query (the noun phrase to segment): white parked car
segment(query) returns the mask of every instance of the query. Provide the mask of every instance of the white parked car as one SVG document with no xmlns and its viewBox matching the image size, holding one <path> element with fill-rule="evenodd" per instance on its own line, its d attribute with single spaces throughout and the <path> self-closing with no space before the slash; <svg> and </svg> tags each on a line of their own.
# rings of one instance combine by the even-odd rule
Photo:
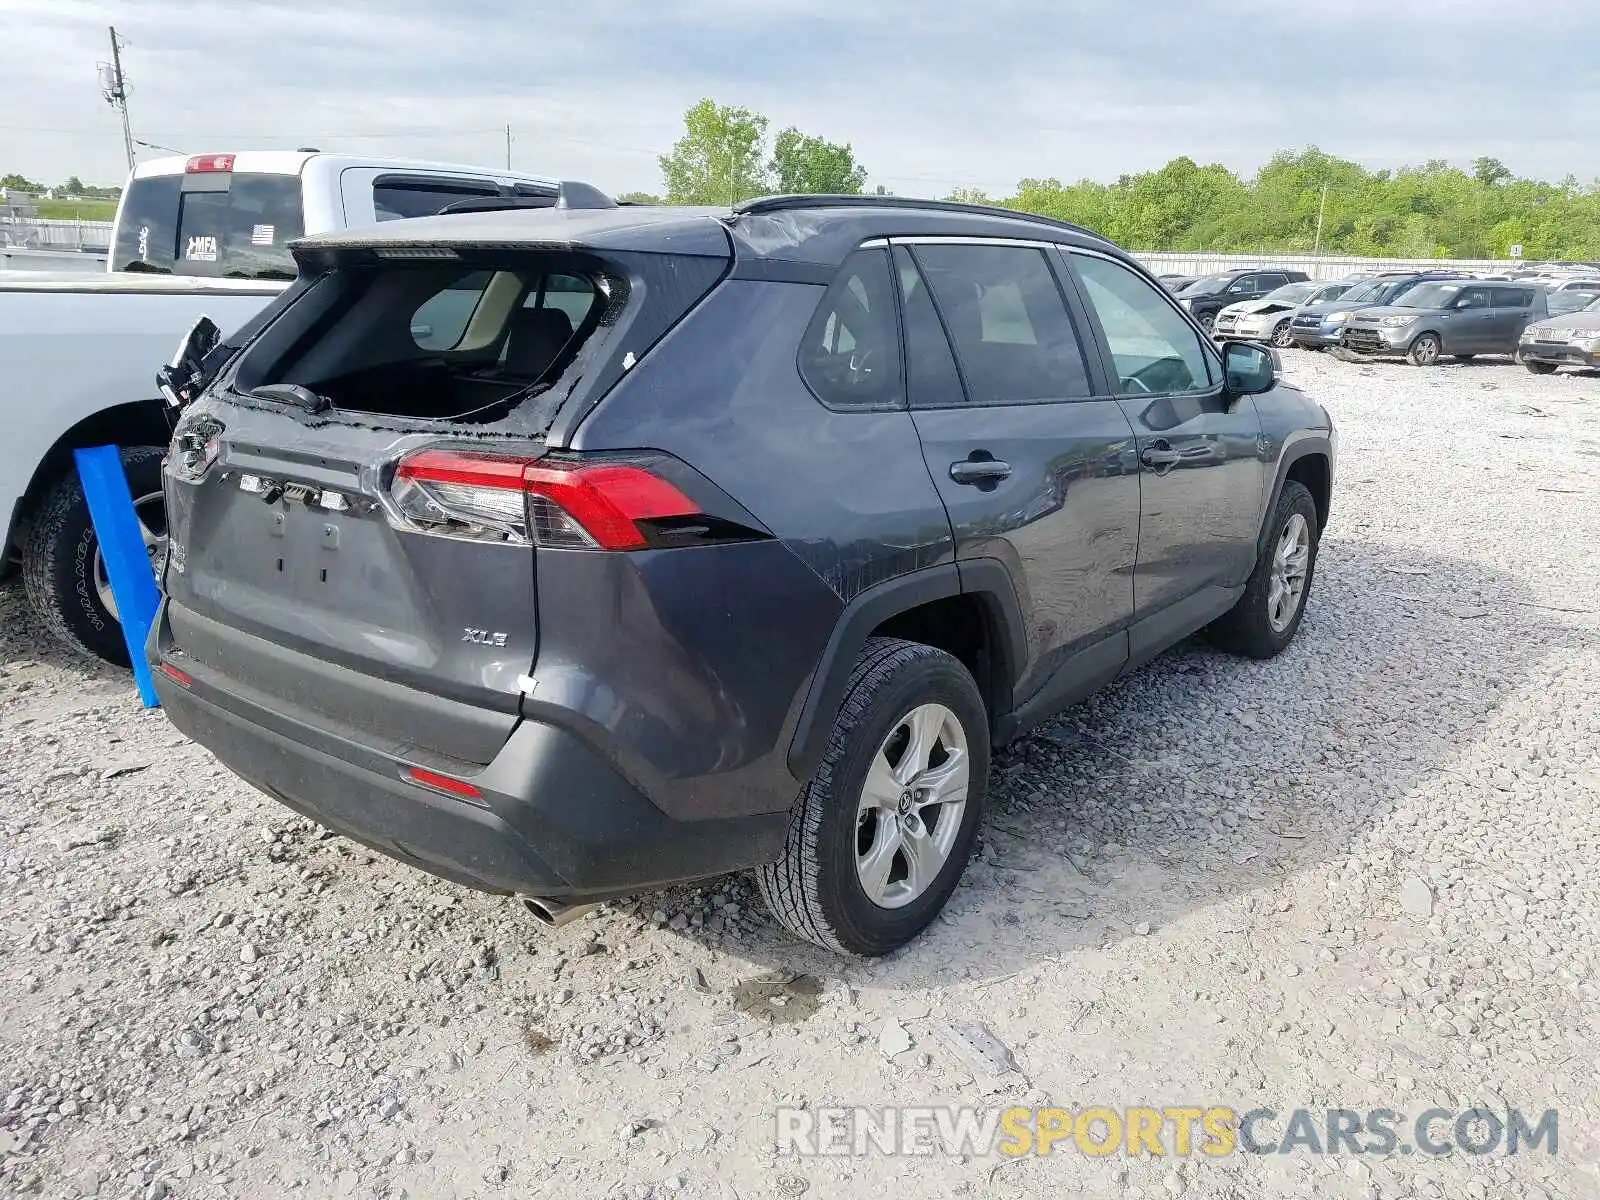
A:
<svg viewBox="0 0 1600 1200">
<path fill-rule="evenodd" d="M 1224 308 L 1217 314 L 1212 336 L 1269 342 L 1279 348 L 1290 348 L 1294 343 L 1289 331 L 1294 313 L 1304 305 L 1339 298 L 1360 280 L 1348 279 L 1339 281 L 1290 283 L 1258 299 L 1240 302 Z"/>
</svg>

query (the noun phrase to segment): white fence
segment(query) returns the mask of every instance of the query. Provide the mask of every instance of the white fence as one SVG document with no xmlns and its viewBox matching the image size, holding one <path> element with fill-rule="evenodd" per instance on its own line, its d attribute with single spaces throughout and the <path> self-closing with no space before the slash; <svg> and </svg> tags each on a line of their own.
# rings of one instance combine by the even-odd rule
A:
<svg viewBox="0 0 1600 1200">
<path fill-rule="evenodd" d="M 1522 265 L 1518 260 L 1468 260 L 1364 258 L 1344 256 L 1271 253 L 1245 255 L 1195 252 L 1136 253 L 1136 258 L 1155 274 L 1205 275 L 1240 268 L 1271 266 L 1303 271 L 1312 279 L 1334 279 L 1353 274 L 1367 274 L 1385 271 L 1461 270 L 1465 273 L 1503 274 Z"/>
<path fill-rule="evenodd" d="M 83 221 L 42 219 L 27 217 L 0 217 L 0 246 L 42 249 L 77 250 L 82 249 L 107 250 L 110 246 L 113 223 L 108 221 Z"/>
</svg>

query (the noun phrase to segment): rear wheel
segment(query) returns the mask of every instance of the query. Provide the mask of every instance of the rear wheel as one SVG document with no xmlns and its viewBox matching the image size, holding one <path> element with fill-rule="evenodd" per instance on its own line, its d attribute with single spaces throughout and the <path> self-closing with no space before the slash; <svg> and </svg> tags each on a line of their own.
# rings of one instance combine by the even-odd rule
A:
<svg viewBox="0 0 1600 1200">
<path fill-rule="evenodd" d="M 64 475 L 46 494 L 32 515 L 23 550 L 24 586 L 30 605 L 42 627 L 66 646 L 126 667 L 130 661 L 96 536 L 76 471 Z M 122 449 L 121 456 L 148 555 L 153 564 L 166 544 L 166 523 L 160 466 L 163 448 L 147 446 Z"/>
<path fill-rule="evenodd" d="M 1554 373 L 1557 369 L 1557 364 L 1546 362 L 1530 360 L 1524 360 L 1523 364 L 1528 371 L 1538 375 L 1546 375 Z"/>
<path fill-rule="evenodd" d="M 879 956 L 905 945 L 933 921 L 955 887 L 970 855 L 987 783 L 989 760 L 988 717 L 972 676 L 956 658 L 933 647 L 897 639 L 872 638 L 858 657 L 822 763 L 795 806 L 783 859 L 756 871 L 757 884 L 771 912 L 793 933 L 826 948 L 860 955 Z"/>
<path fill-rule="evenodd" d="M 1291 325 L 1289 320 L 1285 319 L 1273 328 L 1270 339 L 1273 346 L 1282 349 L 1292 348 L 1295 344 L 1291 334 Z"/>
<path fill-rule="evenodd" d="M 1407 354 L 1408 361 L 1417 366 L 1431 366 L 1437 363 L 1441 354 L 1441 346 L 1437 335 L 1425 333 L 1416 338 L 1412 343 Z"/>
<path fill-rule="evenodd" d="M 1209 627 L 1214 641 L 1226 650 L 1263 660 L 1277 655 L 1292 641 L 1300 625 L 1313 577 L 1320 533 L 1315 502 L 1308 489 L 1296 480 L 1285 481 L 1273 518 L 1266 552 L 1261 555 L 1241 597 L 1233 608 Z"/>
</svg>

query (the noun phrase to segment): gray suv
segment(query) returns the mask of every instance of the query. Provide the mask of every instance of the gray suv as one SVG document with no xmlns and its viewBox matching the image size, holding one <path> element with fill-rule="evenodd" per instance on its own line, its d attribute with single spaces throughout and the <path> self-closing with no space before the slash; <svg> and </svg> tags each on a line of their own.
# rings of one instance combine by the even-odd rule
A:
<svg viewBox="0 0 1600 1200">
<path fill-rule="evenodd" d="M 1544 289 L 1536 285 L 1455 280 L 1418 284 L 1387 305 L 1360 309 L 1349 316 L 1342 345 L 1349 351 L 1364 355 L 1403 355 L 1415 366 L 1433 365 L 1445 354 L 1465 362 L 1480 354 L 1515 354 L 1524 328 L 1547 315 Z"/>
<path fill-rule="evenodd" d="M 184 405 L 164 469 L 172 535 L 148 655 L 170 720 L 246 779 L 299 812 L 405 862 L 469 886 L 521 896 L 548 922 L 599 899 L 750 868 L 775 915 L 798 935 L 841 951 L 880 955 L 909 941 L 933 919 L 965 870 L 987 789 L 992 751 L 1200 628 L 1235 652 L 1266 659 L 1290 644 L 1303 615 L 1329 506 L 1335 447 L 1327 412 L 1279 379 L 1266 347 L 1212 342 L 1150 274 L 1112 244 L 1078 227 L 995 209 L 877 197 L 775 197 L 721 210 L 616 207 L 590 189 L 565 185 L 556 210 L 463 212 L 297 242 L 298 281 L 250 328 L 205 356 L 172 392 Z"/>
</svg>

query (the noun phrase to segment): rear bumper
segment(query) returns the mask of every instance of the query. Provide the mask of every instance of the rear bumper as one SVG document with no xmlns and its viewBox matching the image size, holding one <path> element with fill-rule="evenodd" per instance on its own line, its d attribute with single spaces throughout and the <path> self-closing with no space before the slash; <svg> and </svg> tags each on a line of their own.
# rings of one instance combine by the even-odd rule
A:
<svg viewBox="0 0 1600 1200">
<path fill-rule="evenodd" d="M 185 687 L 161 672 L 163 619 L 158 618 L 148 650 L 160 699 L 172 723 L 248 782 L 318 823 L 417 868 L 473 888 L 575 901 L 609 898 L 758 865 L 780 857 L 789 822 L 786 812 L 695 820 L 675 820 L 657 807 L 578 737 L 553 725 L 523 719 L 488 766 L 455 768 L 350 739 L 325 724 L 298 721 L 180 653 L 169 660 L 193 680 Z M 467 780 L 481 795 L 471 801 L 421 787 L 402 776 L 412 764 Z"/>
</svg>

